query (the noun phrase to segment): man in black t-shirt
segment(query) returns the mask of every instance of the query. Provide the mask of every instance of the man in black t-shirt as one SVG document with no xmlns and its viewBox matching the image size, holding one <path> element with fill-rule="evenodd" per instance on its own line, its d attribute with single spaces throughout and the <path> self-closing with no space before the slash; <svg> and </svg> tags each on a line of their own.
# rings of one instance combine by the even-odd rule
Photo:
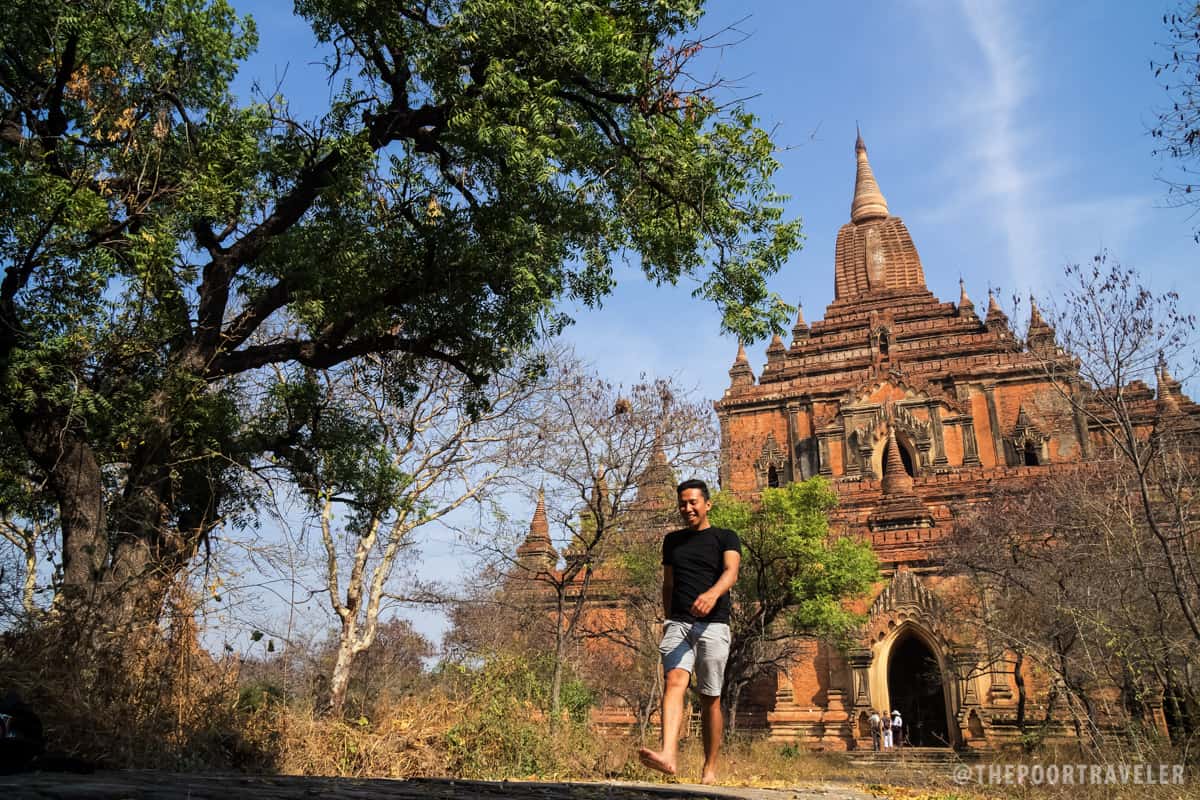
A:
<svg viewBox="0 0 1200 800">
<path fill-rule="evenodd" d="M 663 544 L 663 582 L 664 628 L 660 648 L 666 677 L 662 703 L 662 746 L 658 752 L 643 747 L 638 754 L 644 766 L 672 775 L 676 773 L 679 731 L 682 718 L 684 696 L 694 670 L 700 699 L 705 760 L 701 779 L 704 784 L 714 783 L 723 727 L 720 698 L 730 642 L 729 618 L 731 607 L 729 591 L 736 581 L 740 562 L 740 542 L 735 532 L 711 526 L 707 520 L 711 504 L 706 483 L 692 479 L 678 485 L 678 510 L 687 527 L 667 534 Z"/>
</svg>

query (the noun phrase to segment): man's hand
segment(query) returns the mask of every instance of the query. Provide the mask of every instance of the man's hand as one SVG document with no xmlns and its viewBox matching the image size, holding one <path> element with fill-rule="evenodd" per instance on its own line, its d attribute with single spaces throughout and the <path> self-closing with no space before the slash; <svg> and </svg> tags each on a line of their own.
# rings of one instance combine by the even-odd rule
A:
<svg viewBox="0 0 1200 800">
<path fill-rule="evenodd" d="M 691 607 L 690 612 L 695 618 L 699 619 L 708 615 L 712 610 L 721 596 L 710 591 L 699 595 L 696 599 Z"/>
</svg>

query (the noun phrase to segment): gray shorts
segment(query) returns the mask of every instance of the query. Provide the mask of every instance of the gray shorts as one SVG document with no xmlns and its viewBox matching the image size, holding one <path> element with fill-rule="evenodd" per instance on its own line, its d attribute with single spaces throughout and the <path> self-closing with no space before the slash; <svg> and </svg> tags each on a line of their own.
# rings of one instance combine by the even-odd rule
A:
<svg viewBox="0 0 1200 800">
<path fill-rule="evenodd" d="M 713 697 L 721 695 L 723 685 L 724 671 L 730 648 L 731 636 L 729 625 L 725 623 L 686 622 L 668 619 L 664 626 L 663 637 L 659 647 L 665 673 L 675 669 L 683 669 L 696 675 L 698 692 L 702 695 Z"/>
</svg>

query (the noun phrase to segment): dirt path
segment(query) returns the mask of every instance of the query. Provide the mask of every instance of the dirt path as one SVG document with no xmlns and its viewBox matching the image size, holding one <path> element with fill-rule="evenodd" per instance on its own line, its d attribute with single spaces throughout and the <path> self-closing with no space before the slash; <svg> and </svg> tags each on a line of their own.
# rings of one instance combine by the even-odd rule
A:
<svg viewBox="0 0 1200 800">
<path fill-rule="evenodd" d="M 600 800 L 698 800 L 702 798 L 726 798 L 730 800 L 871 800 L 873 794 L 837 785 L 813 785 L 784 790 L 731 787 L 708 787 L 684 784 L 496 782 L 425 779 L 404 780 L 280 777 L 233 775 L 194 775 L 140 771 L 77 775 L 45 774 L 0 776 L 0 797 L 35 800 L 242 800 L 298 800 L 318 797 L 333 800 Z"/>
</svg>

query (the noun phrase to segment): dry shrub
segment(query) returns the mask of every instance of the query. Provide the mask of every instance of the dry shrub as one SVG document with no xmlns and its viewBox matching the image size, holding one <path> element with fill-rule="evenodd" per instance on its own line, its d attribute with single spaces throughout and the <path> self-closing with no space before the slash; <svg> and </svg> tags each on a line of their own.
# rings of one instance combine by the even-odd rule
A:
<svg viewBox="0 0 1200 800">
<path fill-rule="evenodd" d="M 244 733 L 259 751 L 275 753 L 275 768 L 287 774 L 380 777 L 448 776 L 485 779 L 524 778 L 599 778 L 626 771 L 626 753 L 633 754 L 632 745 L 607 741 L 579 718 L 566 714 L 552 727 L 546 711 L 545 683 L 537 665 L 519 658 L 496 658 L 475 669 L 448 666 L 428 689 L 394 698 L 385 697 L 359 719 L 341 719 L 317 716 L 306 699 L 266 707 L 250 718 Z"/>
<path fill-rule="evenodd" d="M 0 690 L 15 690 L 43 720 L 47 749 L 108 767 L 195 769 L 268 763 L 261 753 L 247 751 L 238 733 L 241 724 L 236 709 L 236 674 L 231 664 L 217 662 L 198 646 L 194 621 L 187 603 L 174 603 L 164 625 L 118 635 L 107 633 L 95 619 L 49 617 L 36 626 L 6 632 L 0 639 Z"/>
<path fill-rule="evenodd" d="M 318 716 L 309 708 L 277 704 L 254 714 L 245 722 L 245 737 L 260 750 L 274 754 L 274 767 L 283 774 L 353 777 L 393 777 L 436 776 L 446 774 L 445 736 L 461 713 L 460 705 L 430 692 L 420 697 L 378 708 L 373 719 L 363 716 L 357 722 Z"/>
</svg>

